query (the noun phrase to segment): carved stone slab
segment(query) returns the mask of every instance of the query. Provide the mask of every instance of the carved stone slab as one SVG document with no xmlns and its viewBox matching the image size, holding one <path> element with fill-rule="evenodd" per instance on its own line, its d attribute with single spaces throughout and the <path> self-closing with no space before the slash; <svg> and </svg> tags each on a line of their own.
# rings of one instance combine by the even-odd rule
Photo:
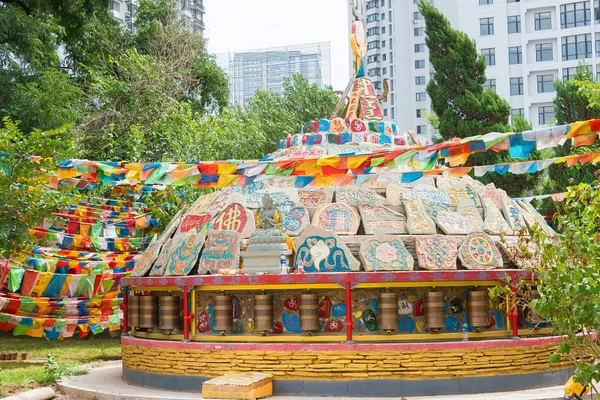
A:
<svg viewBox="0 0 600 400">
<path fill-rule="evenodd" d="M 290 200 L 284 202 L 279 205 L 280 222 L 283 233 L 292 236 L 299 236 L 302 232 L 310 223 L 310 219 L 308 209 L 301 203 Z"/>
<path fill-rule="evenodd" d="M 149 276 L 163 276 L 166 269 L 166 257 L 169 251 L 171 245 L 172 239 L 168 238 L 164 243 L 162 247 L 159 255 L 155 262 L 150 271 Z"/>
<path fill-rule="evenodd" d="M 336 202 L 344 203 L 353 206 L 357 206 L 361 204 L 380 205 L 390 205 L 386 198 L 378 194 L 371 190 L 364 188 L 350 188 L 340 187 L 335 190 L 336 198 Z"/>
<path fill-rule="evenodd" d="M 491 238 L 487 234 L 480 232 L 470 234 L 467 238 L 461 245 L 458 252 L 458 256 L 463 266 L 468 269 L 473 270 L 481 270 L 502 268 L 503 264 L 502 255 Z"/>
<path fill-rule="evenodd" d="M 299 189 L 298 192 L 299 201 L 306 207 L 309 209 L 313 208 L 315 209 L 320 206 L 329 204 L 332 202 L 333 198 L 334 189 L 331 187 L 323 189 Z"/>
<path fill-rule="evenodd" d="M 457 212 L 461 215 L 474 215 L 475 217 L 478 221 L 481 226 L 483 225 L 483 220 L 481 216 L 477 207 L 473 204 L 471 200 L 460 200 L 458 205 L 457 208 Z"/>
<path fill-rule="evenodd" d="M 381 235 L 377 235 L 361 243 L 360 250 L 360 256 L 363 266 L 366 271 L 396 271 L 413 270 L 414 266 L 414 260 L 412 256 L 406 249 L 401 239 L 394 236 Z"/>
<path fill-rule="evenodd" d="M 297 249 L 294 264 L 295 270 L 302 269 L 306 272 L 327 272 L 356 271 L 360 270 L 360 263 L 352 254 L 348 246 L 340 240 L 334 232 L 319 228 L 311 225 L 305 229 L 299 238 L 293 239 Z"/>
<path fill-rule="evenodd" d="M 444 211 L 438 211 L 436 218 L 436 223 L 442 230 L 442 231 L 448 235 L 465 235 L 474 232 L 481 231 L 482 227 L 477 218 L 473 214 L 463 215 L 456 212 Z"/>
<path fill-rule="evenodd" d="M 460 185 L 460 178 L 445 176 L 440 175 L 435 178 L 436 182 L 436 187 L 443 190 L 448 191 L 451 189 Z"/>
<path fill-rule="evenodd" d="M 228 270 L 233 270 L 238 269 L 239 265 L 240 245 L 240 235 L 237 231 L 213 230 L 209 231 L 204 250 L 202 254 L 197 274 L 202 275 L 208 272 L 212 274 L 217 274 L 219 270 L 223 269 Z"/>
<path fill-rule="evenodd" d="M 482 198 L 482 203 L 484 211 L 484 221 L 483 228 L 484 232 L 494 235 L 508 234 L 509 236 L 513 231 L 508 224 L 502 215 L 501 211 L 496 205 L 492 198 Z"/>
<path fill-rule="evenodd" d="M 207 226 L 211 221 L 214 216 L 210 213 L 201 213 L 203 214 L 195 215 L 191 214 L 184 216 L 181 223 L 179 226 L 177 233 L 179 234 L 186 233 L 192 230 L 198 231 L 202 230 L 206 230 Z"/>
<path fill-rule="evenodd" d="M 509 259 L 512 262 L 519 268 L 523 269 L 528 268 L 538 268 L 541 262 L 537 247 L 532 242 L 522 245 L 516 241 L 500 241 L 498 246 L 502 249 Z"/>
<path fill-rule="evenodd" d="M 407 193 L 406 197 L 413 200 L 427 200 L 438 204 L 447 205 L 451 204 L 451 200 L 446 192 L 438 189 L 433 186 L 422 184 L 417 185 Z"/>
<path fill-rule="evenodd" d="M 366 235 L 383 234 L 405 234 L 409 233 L 406 229 L 407 220 L 405 216 L 390 209 L 384 206 L 376 206 L 367 204 L 363 204 L 359 208 L 364 230 Z"/>
<path fill-rule="evenodd" d="M 507 196 L 505 192 L 501 190 L 495 188 L 495 186 L 493 183 L 486 185 L 485 191 L 481 194 L 481 198 L 488 198 L 492 200 L 500 210 L 502 207 L 502 199 Z"/>
<path fill-rule="evenodd" d="M 339 235 L 356 235 L 360 224 L 360 219 L 356 210 L 348 205 L 343 203 L 334 203 L 327 205 L 318 208 L 313 218 L 312 224 L 319 228 L 332 231 Z"/>
<path fill-rule="evenodd" d="M 448 190 L 448 195 L 450 198 L 452 205 L 457 206 L 461 200 L 469 200 L 476 206 L 481 206 L 480 200 L 475 188 L 473 186 L 466 184 L 461 184 L 463 185 L 458 185 Z"/>
<path fill-rule="evenodd" d="M 404 197 L 404 193 L 408 191 L 408 189 L 395 185 L 388 185 L 386 188 L 386 198 L 389 203 L 394 206 L 398 206 L 401 205 Z"/>
<path fill-rule="evenodd" d="M 553 228 L 549 226 L 542 215 L 537 211 L 533 205 L 525 201 L 520 201 L 519 203 L 521 207 L 529 211 L 530 213 L 546 235 L 549 237 L 555 237 L 556 233 Z"/>
<path fill-rule="evenodd" d="M 256 230 L 256 226 L 254 213 L 239 203 L 234 203 L 229 205 L 218 215 L 213 224 L 213 229 L 220 230 L 237 232 L 241 234 L 241 238 L 249 238 L 252 233 Z"/>
<path fill-rule="evenodd" d="M 438 235 L 433 235 L 431 236 L 420 237 L 416 238 L 416 250 L 418 258 L 418 262 L 420 267 L 427 270 L 453 270 L 457 268 L 456 264 L 457 254 L 457 240 L 451 237 Z"/>
<path fill-rule="evenodd" d="M 434 221 L 429 217 L 425 211 L 422 200 L 404 200 L 403 202 L 407 215 L 407 223 L 406 227 L 408 232 L 411 234 L 436 234 L 436 227 Z"/>
<path fill-rule="evenodd" d="M 151 241 L 140 257 L 137 260 L 131 275 L 135 277 L 139 277 L 143 276 L 150 270 L 152 266 L 155 261 L 159 256 L 162 244 L 162 241 L 157 240 L 157 235 L 155 235 Z"/>
<path fill-rule="evenodd" d="M 502 199 L 502 209 L 504 216 L 508 223 L 511 229 L 516 233 L 522 229 L 526 229 L 525 221 L 524 221 L 523 217 L 519 211 L 514 205 L 512 199 L 506 197 Z"/>
<path fill-rule="evenodd" d="M 253 208 L 258 208 L 262 207 L 262 199 L 264 194 L 270 194 L 275 204 L 279 204 L 289 200 L 299 202 L 298 194 L 298 190 L 295 188 L 272 188 L 270 187 L 265 189 L 250 193 L 246 195 L 244 200 L 246 207 Z"/>
<path fill-rule="evenodd" d="M 202 247 L 206 239 L 206 234 L 197 234 L 195 230 L 191 230 L 184 234 L 175 235 L 171 244 L 169 251 L 166 256 L 165 262 L 166 266 L 165 276 L 177 276 L 188 275 L 197 262 Z"/>
</svg>

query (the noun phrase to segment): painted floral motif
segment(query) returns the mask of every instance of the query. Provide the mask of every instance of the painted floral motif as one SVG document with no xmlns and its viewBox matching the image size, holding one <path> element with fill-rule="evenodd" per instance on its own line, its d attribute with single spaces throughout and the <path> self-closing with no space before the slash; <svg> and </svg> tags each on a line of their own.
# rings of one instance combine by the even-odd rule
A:
<svg viewBox="0 0 600 400">
<path fill-rule="evenodd" d="M 298 236 L 310 223 L 308 211 L 304 206 L 293 201 L 286 201 L 279 205 L 279 212 L 281 219 L 280 225 L 283 233 L 292 236 Z"/>
<path fill-rule="evenodd" d="M 407 262 L 413 258 L 400 240 L 395 239 L 383 241 L 373 239 L 361 246 L 361 255 L 366 271 L 373 271 L 406 270 L 412 270 L 413 266 Z"/>
<path fill-rule="evenodd" d="M 454 238 L 437 235 L 422 237 L 416 239 L 416 249 L 418 258 L 419 266 L 424 269 L 431 270 L 449 270 L 456 269 L 457 247 L 457 242 Z"/>
<path fill-rule="evenodd" d="M 301 203 L 308 207 L 317 207 L 326 203 L 327 201 L 327 196 L 325 192 L 321 190 L 300 190 L 298 193 L 299 198 Z"/>
<path fill-rule="evenodd" d="M 501 268 L 503 264 L 501 254 L 491 238 L 484 233 L 474 233 L 469 235 L 460 247 L 458 255 L 463 266 L 468 269 L 481 270 L 488 269 Z"/>
</svg>

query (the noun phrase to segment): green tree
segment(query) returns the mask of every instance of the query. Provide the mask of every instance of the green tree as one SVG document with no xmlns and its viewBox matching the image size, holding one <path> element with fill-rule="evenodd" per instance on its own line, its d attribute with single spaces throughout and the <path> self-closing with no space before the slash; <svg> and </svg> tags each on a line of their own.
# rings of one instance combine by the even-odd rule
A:
<svg viewBox="0 0 600 400">
<path fill-rule="evenodd" d="M 265 135 L 265 152 L 275 151 L 278 147 L 279 141 L 289 134 L 297 133 L 306 121 L 322 118 L 329 118 L 337 105 L 338 99 L 332 92 L 331 86 L 320 88 L 315 84 L 309 83 L 307 79 L 299 74 L 294 74 L 291 78 L 285 77 L 283 83 L 283 95 L 264 90 L 257 90 L 255 94 L 250 100 L 247 109 L 249 114 L 257 121 L 259 128 Z"/>
<path fill-rule="evenodd" d="M 48 179 L 48 173 L 55 173 L 55 160 L 70 157 L 73 153 L 73 141 L 66 129 L 43 131 L 36 130 L 27 134 L 23 133 L 16 124 L 7 117 L 3 119 L 4 127 L 0 130 L 0 253 L 6 258 L 15 258 L 33 242 L 28 232 L 31 227 L 39 225 L 42 219 L 52 215 L 53 211 L 64 207 L 72 197 L 67 197 L 65 190 L 51 190 L 45 184 Z"/>
<path fill-rule="evenodd" d="M 445 139 L 456 137 L 463 138 L 495 131 L 502 132 L 508 130 L 509 104 L 492 90 L 484 90 L 483 86 L 486 82 L 485 70 L 486 66 L 485 59 L 477 51 L 475 41 L 463 32 L 453 29 L 448 19 L 428 1 L 420 0 L 418 4 L 419 9 L 425 20 L 426 43 L 430 53 L 430 61 L 435 71 L 427 86 L 427 91 L 431 99 L 433 111 L 439 118 L 439 129 L 441 136 Z"/>
</svg>

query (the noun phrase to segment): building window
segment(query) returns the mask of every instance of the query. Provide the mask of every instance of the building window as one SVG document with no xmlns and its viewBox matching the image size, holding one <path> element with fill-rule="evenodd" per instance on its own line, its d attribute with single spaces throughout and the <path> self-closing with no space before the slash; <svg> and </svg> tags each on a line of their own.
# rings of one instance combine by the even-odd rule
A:
<svg viewBox="0 0 600 400">
<path fill-rule="evenodd" d="M 480 34 L 481 36 L 488 35 L 493 35 L 494 33 L 494 18 L 481 18 L 480 21 Z"/>
<path fill-rule="evenodd" d="M 115 11 L 120 12 L 120 3 L 116 1 L 111 1 L 109 7 L 109 8 L 111 11 Z"/>
<path fill-rule="evenodd" d="M 552 29 L 552 19 L 551 12 L 546 12 L 534 13 L 534 20 L 535 30 L 537 30 L 535 31 Z"/>
<path fill-rule="evenodd" d="M 377 81 L 373 82 L 373 85 L 374 89 L 380 90 L 381 88 L 381 83 L 380 81 Z"/>
<path fill-rule="evenodd" d="M 600 56 L 600 32 L 597 32 L 595 35 L 595 40 L 596 56 Z"/>
<path fill-rule="evenodd" d="M 425 109 L 417 109 L 416 112 L 416 117 L 419 118 L 423 118 L 424 116 Z"/>
<path fill-rule="evenodd" d="M 543 43 L 541 44 L 536 44 L 536 61 L 539 62 L 548 61 L 552 61 L 553 59 L 553 48 L 552 43 Z"/>
<path fill-rule="evenodd" d="M 485 59 L 487 67 L 488 66 L 493 66 L 496 64 L 495 55 L 495 50 L 494 48 L 490 48 L 488 49 L 482 49 L 481 52 Z"/>
<path fill-rule="evenodd" d="M 515 109 L 511 109 L 511 117 L 514 118 L 518 116 L 524 116 L 524 108 L 513 108 Z"/>
<path fill-rule="evenodd" d="M 590 24 L 591 16 L 591 12 L 590 8 L 589 1 L 582 1 L 578 2 L 560 5 L 560 11 L 561 27 L 562 29 L 582 26 L 586 26 Z"/>
<path fill-rule="evenodd" d="M 416 76 L 415 79 L 415 85 L 425 85 L 426 81 L 426 77 L 424 76 Z"/>
<path fill-rule="evenodd" d="M 417 126 L 417 131 L 416 133 L 420 135 L 425 135 L 427 132 L 427 125 L 421 125 Z"/>
<path fill-rule="evenodd" d="M 571 67 L 569 68 L 563 68 L 563 72 L 562 79 L 565 80 L 570 80 L 575 74 L 577 70 L 577 67 Z M 593 74 L 593 69 L 591 65 L 586 65 L 586 69 L 591 73 L 589 74 Z"/>
<path fill-rule="evenodd" d="M 549 93 L 554 91 L 553 86 L 554 79 L 554 75 L 552 74 L 546 74 L 544 75 L 538 75 L 537 78 L 537 92 L 540 93 Z"/>
<path fill-rule="evenodd" d="M 379 21 L 379 15 L 378 13 L 374 13 L 367 16 L 367 23 Z"/>
<path fill-rule="evenodd" d="M 496 92 L 496 80 L 494 79 L 488 79 L 484 85 L 483 86 L 484 89 L 490 89 Z"/>
<path fill-rule="evenodd" d="M 423 20 L 423 17 L 421 13 L 419 12 L 414 12 L 413 15 L 413 20 Z"/>
<path fill-rule="evenodd" d="M 509 47 L 509 64 L 513 65 L 518 64 L 522 64 L 522 47 L 520 46 L 517 46 L 513 47 Z"/>
<path fill-rule="evenodd" d="M 600 0 L 594 0 L 594 18 L 596 23 L 600 23 Z"/>
<path fill-rule="evenodd" d="M 578 35 L 574 35 L 570 36 L 562 37 L 562 61 L 581 59 L 579 58 L 591 58 L 592 54 L 592 47 L 591 34 L 582 34 Z"/>
<path fill-rule="evenodd" d="M 367 37 L 369 36 L 378 35 L 380 31 L 379 32 L 379 27 L 372 27 L 367 30 Z"/>
<path fill-rule="evenodd" d="M 368 70 L 368 75 L 371 76 L 380 76 L 381 74 L 381 68 L 377 67 Z"/>
<path fill-rule="evenodd" d="M 386 20 L 386 16 L 385 12 L 383 13 L 381 13 L 381 20 L 384 21 Z"/>
<path fill-rule="evenodd" d="M 382 74 L 385 75 L 387 74 L 387 68 L 385 67 L 383 68 L 382 69 Z"/>
<path fill-rule="evenodd" d="M 553 106 L 540 106 L 542 107 L 538 107 L 538 115 L 539 125 L 544 125 L 548 123 L 553 122 L 555 115 Z"/>
<path fill-rule="evenodd" d="M 425 60 L 416 60 L 415 63 L 415 69 L 424 69 L 425 67 Z"/>
<path fill-rule="evenodd" d="M 367 49 L 371 49 L 380 48 L 379 41 L 375 40 L 375 41 L 368 42 L 367 47 Z"/>
<path fill-rule="evenodd" d="M 382 55 L 382 60 L 385 61 L 386 61 L 387 55 L 385 54 Z"/>
<path fill-rule="evenodd" d="M 384 48 L 386 47 L 386 41 L 384 40 L 382 41 L 381 42 L 381 47 Z"/>
<path fill-rule="evenodd" d="M 425 50 L 425 44 L 416 44 L 415 43 L 414 48 L 415 53 L 424 52 Z"/>
<path fill-rule="evenodd" d="M 508 16 L 508 33 L 520 33 L 521 31 L 521 19 L 520 15 L 515 15 L 517 16 Z"/>
<path fill-rule="evenodd" d="M 372 8 L 375 8 L 379 6 L 379 4 L 378 0 L 371 0 L 366 3 L 366 9 L 368 10 Z"/>
<path fill-rule="evenodd" d="M 493 4 L 493 0 L 479 0 L 479 3 L 480 5 L 484 5 Z"/>
<path fill-rule="evenodd" d="M 376 55 L 371 55 L 367 57 L 367 63 L 379 62 L 380 61 L 380 57 L 379 54 L 374 54 Z"/>
<path fill-rule="evenodd" d="M 418 28 L 414 28 L 414 36 L 416 37 L 420 36 L 424 36 L 424 28 L 422 27 Z"/>
<path fill-rule="evenodd" d="M 384 34 L 385 34 L 386 30 L 386 27 L 382 27 L 381 29 L 381 33 Z"/>
<path fill-rule="evenodd" d="M 426 92 L 417 92 L 416 95 L 416 100 L 417 102 L 426 101 Z"/>
<path fill-rule="evenodd" d="M 510 95 L 513 96 L 523 95 L 523 78 L 521 77 L 517 77 L 515 78 L 510 78 Z"/>
</svg>

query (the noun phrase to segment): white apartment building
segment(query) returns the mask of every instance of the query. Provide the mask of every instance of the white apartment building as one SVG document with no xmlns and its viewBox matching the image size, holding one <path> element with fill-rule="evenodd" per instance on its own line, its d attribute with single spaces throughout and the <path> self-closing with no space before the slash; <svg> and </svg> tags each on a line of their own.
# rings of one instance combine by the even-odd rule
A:
<svg viewBox="0 0 600 400">
<path fill-rule="evenodd" d="M 177 0 L 180 6 L 179 11 L 185 27 L 192 32 L 202 33 L 204 29 L 204 11 L 203 0 Z M 115 19 L 128 28 L 130 32 L 134 32 L 134 22 L 138 5 L 138 0 L 110 0 L 109 9 Z"/>
<path fill-rule="evenodd" d="M 555 96 L 553 82 L 556 78 L 567 79 L 573 75 L 578 64 L 583 60 L 596 76 L 600 76 L 600 69 L 597 65 L 600 60 L 600 0 L 571 1 L 562 0 L 430 0 L 433 4 L 445 14 L 455 28 L 459 29 L 475 40 L 479 51 L 484 55 L 487 64 L 486 75 L 488 79 L 487 85 L 510 103 L 512 115 L 523 115 L 535 128 L 552 122 L 555 117 L 552 102 Z M 432 130 L 422 112 L 431 112 L 431 104 L 425 87 L 433 74 L 425 41 L 423 17 L 419 14 L 416 0 L 367 0 L 366 5 L 366 25 L 368 48 L 365 66 L 377 87 L 383 78 L 390 78 L 390 93 L 386 102 L 382 104 L 384 116 L 396 120 L 401 130 L 411 129 L 421 135 L 432 137 Z"/>
</svg>

